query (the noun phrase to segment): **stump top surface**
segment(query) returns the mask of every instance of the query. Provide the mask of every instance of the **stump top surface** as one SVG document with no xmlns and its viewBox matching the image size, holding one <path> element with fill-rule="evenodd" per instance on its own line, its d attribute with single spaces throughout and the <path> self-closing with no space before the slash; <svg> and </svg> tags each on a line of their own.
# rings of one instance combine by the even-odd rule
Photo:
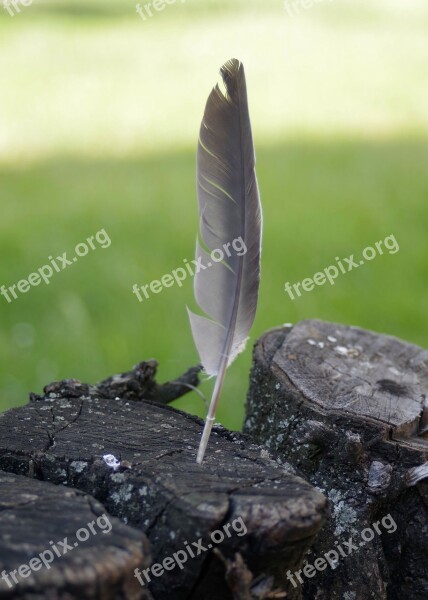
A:
<svg viewBox="0 0 428 600">
<path fill-rule="evenodd" d="M 424 405 L 428 396 L 428 350 L 405 342 L 393 337 L 374 333 L 357 328 L 315 320 L 305 320 L 293 327 L 273 357 L 273 366 L 279 375 L 284 374 L 306 398 L 327 412 L 333 411 L 351 414 L 391 426 L 395 429 L 395 435 L 405 437 L 421 435 L 425 418 Z"/>
<path fill-rule="evenodd" d="M 150 540 L 154 562 L 161 562 L 192 540 L 208 537 L 211 532 L 241 517 L 247 531 L 241 538 L 237 533 L 224 539 L 221 552 L 232 555 L 239 552 L 256 573 L 265 565 L 282 561 L 293 565 L 323 524 L 327 508 L 326 500 L 320 492 L 264 455 L 260 447 L 246 445 L 242 436 L 217 428 L 213 432 L 204 463 L 196 465 L 196 454 L 202 429 L 200 420 L 168 407 L 143 402 L 95 398 L 60 398 L 50 395 L 0 415 L 0 469 L 26 474 L 34 474 L 41 479 L 86 491 L 102 502 L 109 513 L 144 531 Z M 210 574 L 212 579 L 217 565 L 210 550 L 193 559 L 192 568 L 168 571 L 152 582 L 154 597 L 183 600 Z"/>
<path fill-rule="evenodd" d="M 114 505 L 122 509 L 132 524 L 132 517 L 125 512 L 136 503 L 140 520 L 142 519 L 141 508 L 164 501 L 173 503 L 182 514 L 214 523 L 220 522 L 230 510 L 231 503 L 261 527 L 254 507 L 260 505 L 278 519 L 277 526 L 292 537 L 306 536 L 321 526 L 325 500 L 321 494 L 300 478 L 285 472 L 279 465 L 263 458 L 259 447 L 245 447 L 242 438 L 220 428 L 214 428 L 204 463 L 200 465 L 196 464 L 196 455 L 201 433 L 201 420 L 167 407 L 149 403 L 119 400 L 46 398 L 12 410 L 0 415 L 0 468 L 8 470 L 32 460 L 41 471 L 40 475 L 57 483 L 79 487 L 80 483 L 106 477 Z M 103 457 L 114 456 L 120 465 L 118 472 L 109 467 Z M 159 490 L 158 500 L 153 503 L 147 489 Z M 270 524 L 266 518 L 263 524 L 269 529 Z M 120 494 L 129 497 L 126 503 Z M 22 471 L 29 467 L 21 466 Z"/>
</svg>

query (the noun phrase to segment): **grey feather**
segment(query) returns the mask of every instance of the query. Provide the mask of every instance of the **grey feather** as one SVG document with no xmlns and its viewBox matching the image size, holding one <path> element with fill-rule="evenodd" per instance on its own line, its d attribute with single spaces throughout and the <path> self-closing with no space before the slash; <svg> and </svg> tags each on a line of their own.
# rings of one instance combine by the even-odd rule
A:
<svg viewBox="0 0 428 600">
<path fill-rule="evenodd" d="M 261 207 L 255 169 L 255 157 L 247 99 L 246 83 L 243 65 L 237 59 L 231 59 L 221 69 L 225 92 L 221 90 L 219 85 L 215 86 L 208 99 L 200 130 L 197 158 L 197 187 L 200 216 L 200 241 L 196 249 L 196 258 L 203 265 L 212 265 L 195 275 L 194 287 L 197 303 L 207 317 L 189 313 L 193 336 L 205 371 L 210 375 L 216 375 L 217 379 L 208 417 L 212 424 L 226 369 L 243 349 L 256 314 L 260 274 L 261 230 Z M 236 252 L 231 244 L 242 239 L 247 252 Z M 223 252 L 224 258 L 220 263 L 213 260 L 211 252 L 217 249 Z"/>
</svg>

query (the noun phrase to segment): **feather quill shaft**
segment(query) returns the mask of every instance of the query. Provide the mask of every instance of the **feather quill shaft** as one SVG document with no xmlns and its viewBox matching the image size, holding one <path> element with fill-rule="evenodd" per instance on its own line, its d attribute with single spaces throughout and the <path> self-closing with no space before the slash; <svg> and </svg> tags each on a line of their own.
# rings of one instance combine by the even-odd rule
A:
<svg viewBox="0 0 428 600">
<path fill-rule="evenodd" d="M 225 91 L 218 85 L 214 87 L 207 101 L 200 131 L 197 158 L 197 187 L 200 217 L 200 238 L 196 248 L 196 259 L 203 267 L 195 274 L 194 287 L 196 301 L 207 318 L 188 311 L 194 340 L 204 369 L 208 375 L 217 377 L 197 457 L 198 464 L 203 461 L 228 366 L 243 349 L 256 312 L 260 276 L 261 212 L 259 193 L 255 171 L 255 156 L 248 107 L 245 76 L 243 64 L 233 58 L 220 68 Z"/>
</svg>

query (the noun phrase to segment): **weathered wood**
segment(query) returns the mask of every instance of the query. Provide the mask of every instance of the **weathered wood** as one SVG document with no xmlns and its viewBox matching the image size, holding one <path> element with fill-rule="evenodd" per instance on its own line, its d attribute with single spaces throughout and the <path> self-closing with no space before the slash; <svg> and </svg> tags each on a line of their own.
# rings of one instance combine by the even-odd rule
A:
<svg viewBox="0 0 428 600">
<path fill-rule="evenodd" d="M 322 525 L 326 509 L 326 499 L 309 484 L 263 456 L 260 448 L 248 445 L 243 437 L 215 427 L 206 458 L 202 466 L 195 462 L 202 426 L 201 420 L 168 407 L 146 402 L 119 399 L 113 400 L 89 396 L 66 398 L 57 397 L 57 388 L 47 387 L 47 397 L 36 397 L 26 406 L 0 414 L 0 469 L 87 491 L 104 504 L 109 513 L 144 531 L 149 539 L 154 562 L 160 562 L 201 538 L 207 551 L 188 559 L 182 570 L 176 568 L 152 579 L 150 588 L 155 599 L 227 600 L 233 596 L 225 576 L 225 560 L 244 560 L 253 578 L 252 585 L 246 569 L 241 569 L 242 578 L 234 591 L 246 584 L 251 598 L 268 598 L 268 587 L 284 587 L 289 593 L 288 598 L 299 598 L 300 594 L 285 578 L 286 570 L 297 568 L 306 550 Z M 242 518 L 247 534 L 239 535 L 230 528 L 231 535 L 217 546 L 221 557 L 208 547 L 210 533 Z M 115 470 L 108 466 L 104 455 L 113 455 L 120 463 Z"/>
<path fill-rule="evenodd" d="M 328 496 L 332 506 L 332 515 L 306 558 L 309 565 L 332 549 L 339 553 L 339 562 L 334 569 L 328 567 L 308 577 L 301 574 L 305 599 L 360 599 L 417 600 L 428 597 L 428 441 L 427 437 L 428 351 L 391 337 L 349 327 L 314 320 L 268 332 L 256 343 L 244 430 L 276 457 L 291 464 L 297 471 Z M 360 534 L 379 520 L 381 533 L 375 532 L 374 539 L 365 543 Z M 345 556 L 340 555 L 337 547 L 351 536 L 358 547 L 348 552 L 349 546 L 344 546 Z M 381 522 L 389 514 L 398 529 L 389 534 Z"/>
<path fill-rule="evenodd" d="M 44 394 L 54 393 L 57 398 L 61 397 L 68 398 L 84 396 L 113 399 L 117 397 L 128 400 L 149 400 L 161 404 L 167 404 L 188 393 L 199 385 L 199 379 L 198 375 L 201 370 L 201 366 L 193 367 L 176 380 L 159 385 L 155 380 L 158 364 L 156 360 L 140 362 L 129 371 L 112 376 L 94 385 L 84 383 L 75 379 L 70 379 L 54 382 L 45 386 Z M 31 398 L 35 400 L 41 397 L 31 393 Z"/>
<path fill-rule="evenodd" d="M 125 525 L 119 520 L 108 515 L 101 504 L 82 492 L 0 471 L 0 598 L 18 600 L 151 600 L 151 594 L 139 585 L 134 576 L 134 569 L 150 562 L 147 539 L 140 531 Z"/>
</svg>

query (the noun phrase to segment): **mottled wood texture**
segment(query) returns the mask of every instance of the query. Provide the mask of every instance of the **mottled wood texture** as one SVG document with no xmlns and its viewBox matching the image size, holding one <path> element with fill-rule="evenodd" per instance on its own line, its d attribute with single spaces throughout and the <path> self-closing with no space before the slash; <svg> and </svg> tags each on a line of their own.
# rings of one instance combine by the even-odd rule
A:
<svg viewBox="0 0 428 600">
<path fill-rule="evenodd" d="M 288 464 L 329 497 L 333 514 L 306 558 L 309 564 L 352 537 L 358 547 L 348 552 L 349 545 L 333 570 L 329 567 L 309 578 L 301 574 L 305 599 L 352 600 L 380 599 L 397 600 L 407 599 L 420 600 L 428 598 L 428 405 L 428 351 L 394 338 L 351 327 L 312 320 L 268 332 L 256 343 L 246 412 L 245 431 L 257 442 L 263 444 L 274 457 Z M 361 531 L 390 514 L 398 529 L 390 534 L 380 522 L 373 540 L 363 543 Z"/>
<path fill-rule="evenodd" d="M 288 590 L 288 598 L 300 598 L 300 590 L 295 590 L 285 576 L 286 570 L 298 568 L 304 554 L 322 525 L 326 514 L 326 501 L 323 495 L 306 482 L 264 456 L 263 451 L 241 436 L 216 426 L 203 466 L 197 465 L 195 459 L 202 428 L 200 420 L 164 405 L 144 401 L 141 392 L 138 400 L 117 397 L 100 398 L 92 387 L 70 380 L 47 386 L 45 396 L 33 396 L 29 404 L 0 415 L 0 469 L 87 492 L 102 503 L 108 513 L 145 533 L 149 540 L 154 563 L 159 562 L 184 547 L 184 541 L 191 543 L 203 538 L 204 547 L 208 546 L 210 533 L 242 517 L 248 534 L 239 536 L 231 530 L 232 535 L 215 548 L 211 548 L 187 562 L 182 570 L 176 568 L 157 578 L 152 576 L 151 592 L 156 600 L 229 600 L 250 600 L 283 596 L 280 591 L 272 595 L 273 587 Z M 115 471 L 102 458 L 108 454 L 114 455 L 121 465 Z"/>
</svg>

